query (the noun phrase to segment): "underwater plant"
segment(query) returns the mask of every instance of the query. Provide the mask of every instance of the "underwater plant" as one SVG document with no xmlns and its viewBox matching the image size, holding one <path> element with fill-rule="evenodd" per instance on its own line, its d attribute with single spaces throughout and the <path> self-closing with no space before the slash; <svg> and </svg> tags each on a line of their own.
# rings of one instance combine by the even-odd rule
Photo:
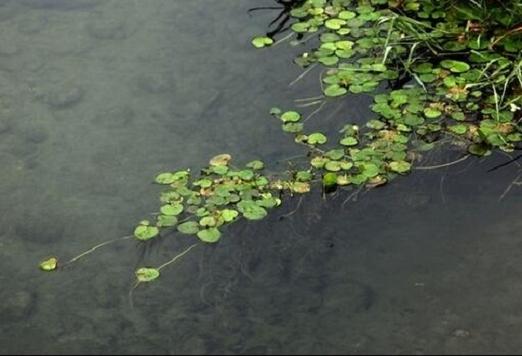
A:
<svg viewBox="0 0 522 356">
<path fill-rule="evenodd" d="M 433 169 L 459 163 L 474 156 L 488 156 L 494 149 L 509 153 L 522 148 L 522 22 L 522 1 L 477 0 L 473 1 L 383 0 L 276 0 L 281 12 L 272 23 L 276 29 L 252 39 L 252 46 L 262 48 L 286 41 L 304 50 L 294 61 L 305 70 L 293 85 L 316 67 L 321 67 L 321 96 L 303 100 L 303 107 L 319 106 L 307 118 L 293 108 L 284 109 L 272 108 L 269 113 L 280 123 L 283 132 L 291 135 L 296 144 L 302 145 L 308 161 L 295 171 L 272 175 L 265 174 L 265 164 L 258 159 L 236 167 L 230 154 L 216 155 L 199 173 L 183 170 L 161 173 L 155 177 L 155 183 L 165 188 L 160 195 L 161 207 L 154 221 L 144 220 L 138 223 L 132 235 L 100 244 L 61 265 L 73 263 L 100 248 L 116 241 L 132 239 L 145 243 L 171 231 L 196 237 L 195 243 L 169 261 L 157 267 L 140 267 L 135 271 L 136 285 L 157 280 L 162 269 L 175 262 L 200 244 L 211 244 L 219 242 L 226 227 L 241 220 L 261 220 L 272 210 L 280 206 L 288 196 L 305 194 L 315 189 L 322 189 L 325 193 L 348 187 L 372 189 L 381 186 L 416 169 Z M 321 109 L 326 102 L 343 100 L 347 95 L 370 95 L 374 98 L 371 107 L 374 117 L 363 125 L 346 121 L 336 137 L 307 130 L 306 121 L 313 116 L 319 121 Z M 416 167 L 418 154 L 433 149 L 440 142 L 449 142 L 463 148 L 461 157 L 455 161 L 431 167 Z M 43 271 L 54 271 L 61 266 L 54 256 L 39 265 Z M 291 32 L 279 41 L 276 37 L 286 32 Z"/>
</svg>

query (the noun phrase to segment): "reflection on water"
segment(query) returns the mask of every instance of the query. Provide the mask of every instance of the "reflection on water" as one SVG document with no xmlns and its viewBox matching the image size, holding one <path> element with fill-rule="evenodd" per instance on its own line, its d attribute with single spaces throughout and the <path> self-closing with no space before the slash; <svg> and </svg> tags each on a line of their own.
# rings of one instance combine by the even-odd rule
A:
<svg viewBox="0 0 522 356">
<path fill-rule="evenodd" d="M 49 253 L 69 257 L 99 242 L 128 234 L 134 223 L 156 208 L 158 188 L 150 183 L 155 173 L 164 169 L 199 166 L 216 153 L 231 152 L 240 162 L 258 158 L 274 163 L 301 152 L 266 114 L 272 105 L 291 107 L 293 99 L 315 95 L 316 79 L 312 73 L 291 90 L 288 85 L 300 72 L 290 61 L 294 50 L 283 45 L 268 51 L 253 51 L 248 43 L 252 35 L 263 32 L 273 13 L 246 14 L 251 2 L 246 0 L 144 1 L 116 0 L 14 0 L 0 2 L 0 189 L 0 236 L 0 353 L 382 353 L 432 353 L 515 352 L 520 349 L 522 276 L 520 222 L 516 212 L 522 199 L 518 186 L 498 200 L 520 169 L 514 164 L 490 173 L 486 171 L 507 158 L 501 155 L 482 161 L 472 159 L 447 169 L 417 172 L 384 188 L 350 197 L 345 193 L 323 198 L 319 193 L 291 203 L 262 222 L 231 227 L 223 243 L 193 251 L 182 263 L 167 269 L 158 283 L 135 290 L 133 310 L 128 299 L 134 266 L 165 261 L 189 243 L 189 237 L 169 236 L 147 249 L 132 243 L 116 244 L 57 274 L 41 274 L 34 265 Z M 332 104 L 312 124 L 334 130 L 343 125 L 331 113 L 340 112 L 351 121 L 366 114 L 367 98 Z M 425 157 L 425 165 L 440 163 L 455 156 L 446 152 Z M 271 168 L 285 169 L 284 162 Z M 299 206 L 294 214 L 281 219 Z"/>
</svg>

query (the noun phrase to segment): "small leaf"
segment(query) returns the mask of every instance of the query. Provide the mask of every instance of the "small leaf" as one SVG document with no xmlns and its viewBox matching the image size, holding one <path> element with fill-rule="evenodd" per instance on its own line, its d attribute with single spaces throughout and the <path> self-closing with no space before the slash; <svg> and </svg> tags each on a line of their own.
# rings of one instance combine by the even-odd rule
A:
<svg viewBox="0 0 522 356">
<path fill-rule="evenodd" d="M 58 259 L 54 257 L 48 259 L 43 261 L 39 264 L 39 268 L 43 271 L 48 272 L 55 271 L 58 267 Z"/>
<path fill-rule="evenodd" d="M 134 235 L 138 240 L 145 241 L 149 240 L 155 237 L 159 234 L 159 230 L 158 227 L 154 226 L 142 225 L 138 225 L 134 231 Z"/>
<path fill-rule="evenodd" d="M 174 204 L 168 204 L 161 207 L 160 210 L 162 214 L 170 216 L 176 216 L 182 213 L 184 209 L 183 205 L 178 203 Z"/>
<path fill-rule="evenodd" d="M 180 233 L 190 235 L 196 234 L 199 230 L 199 225 L 197 222 L 191 221 L 187 221 L 189 222 L 185 222 L 179 225 L 178 226 L 177 228 Z"/>
<path fill-rule="evenodd" d="M 411 164 L 405 161 L 394 161 L 389 164 L 391 170 L 397 173 L 403 174 L 409 172 L 411 169 Z"/>
<path fill-rule="evenodd" d="M 221 154 L 212 158 L 209 163 L 210 163 L 211 166 L 226 166 L 230 162 L 232 158 L 231 155 L 227 154 Z"/>
<path fill-rule="evenodd" d="M 214 243 L 218 242 L 221 236 L 221 232 L 216 228 L 208 228 L 210 229 L 206 229 L 200 230 L 197 234 L 198 238 L 202 241 L 208 243 Z"/>
<path fill-rule="evenodd" d="M 139 268 L 135 273 L 137 280 L 142 283 L 146 283 L 151 282 L 155 280 L 160 277 L 160 272 L 158 269 L 152 268 L 148 268 L 142 267 L 144 268 Z"/>
<path fill-rule="evenodd" d="M 297 112 L 293 111 L 288 111 L 284 113 L 283 113 L 280 118 L 283 122 L 287 123 L 288 122 L 296 122 L 300 120 L 301 119 L 301 115 Z"/>
<path fill-rule="evenodd" d="M 254 38 L 253 37 L 252 44 L 257 48 L 261 48 L 272 45 L 274 42 L 275 41 L 271 38 L 266 36 L 258 36 Z"/>
<path fill-rule="evenodd" d="M 221 213 L 221 215 L 223 218 L 225 222 L 230 222 L 236 219 L 239 214 L 238 211 L 230 209 L 224 209 Z"/>
<path fill-rule="evenodd" d="M 327 143 L 327 139 L 325 135 L 321 133 L 314 133 L 308 136 L 308 143 L 312 145 L 323 144 Z"/>
</svg>

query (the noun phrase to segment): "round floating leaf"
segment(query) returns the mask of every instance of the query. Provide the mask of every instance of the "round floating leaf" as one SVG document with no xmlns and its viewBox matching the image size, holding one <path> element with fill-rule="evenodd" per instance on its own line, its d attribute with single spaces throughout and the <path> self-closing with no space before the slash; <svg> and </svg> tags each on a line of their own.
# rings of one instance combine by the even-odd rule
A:
<svg viewBox="0 0 522 356">
<path fill-rule="evenodd" d="M 442 60 L 440 64 L 442 68 L 448 69 L 452 72 L 456 73 L 460 73 L 467 72 L 471 68 L 469 64 L 465 63 L 465 62 L 453 60 Z"/>
<path fill-rule="evenodd" d="M 346 146 L 354 146 L 358 144 L 358 142 L 356 138 L 352 137 L 346 137 L 340 141 L 340 144 Z"/>
<path fill-rule="evenodd" d="M 339 30 L 342 26 L 346 24 L 346 21 L 342 19 L 337 19 L 333 18 L 335 19 L 330 19 L 325 22 L 325 27 L 327 27 L 329 29 L 335 30 Z"/>
<path fill-rule="evenodd" d="M 424 114 L 427 118 L 434 119 L 440 117 L 442 114 L 442 112 L 436 109 L 432 108 L 429 107 L 429 108 L 424 109 Z"/>
<path fill-rule="evenodd" d="M 177 229 L 180 233 L 190 235 L 196 234 L 199 230 L 199 224 L 196 222 L 192 221 L 188 221 L 178 225 Z"/>
<path fill-rule="evenodd" d="M 343 20 L 348 20 L 352 19 L 356 17 L 356 13 L 355 12 L 344 10 L 346 11 L 341 11 L 338 15 L 339 18 Z"/>
<path fill-rule="evenodd" d="M 468 128 L 468 126 L 464 124 L 456 124 L 458 125 L 453 125 L 448 127 L 449 130 L 454 133 L 458 135 L 463 135 L 467 132 Z"/>
<path fill-rule="evenodd" d="M 215 218 L 212 216 L 205 216 L 207 217 L 203 217 L 200 221 L 199 224 L 204 227 L 211 227 L 216 226 L 217 222 Z"/>
<path fill-rule="evenodd" d="M 157 223 L 158 227 L 171 227 L 176 225 L 178 221 L 176 217 L 176 216 L 159 215 L 158 218 Z"/>
<path fill-rule="evenodd" d="M 237 204 L 238 209 L 243 215 L 243 216 L 249 220 L 258 220 L 262 219 L 267 215 L 267 211 L 262 207 L 258 205 L 253 201 L 249 200 L 245 200 L 240 202 Z"/>
<path fill-rule="evenodd" d="M 287 111 L 280 116 L 281 120 L 286 123 L 289 122 L 296 122 L 300 120 L 301 119 L 301 115 L 298 112 L 294 111 Z"/>
<path fill-rule="evenodd" d="M 319 145 L 324 144 L 327 142 L 327 138 L 324 134 L 320 133 L 312 133 L 312 134 L 308 136 L 308 143 L 312 145 Z"/>
<path fill-rule="evenodd" d="M 310 192 L 311 188 L 309 183 L 307 182 L 293 182 L 291 185 L 291 190 L 296 193 L 301 194 L 307 193 Z"/>
<path fill-rule="evenodd" d="M 329 172 L 331 173 L 326 173 L 323 177 L 322 181 L 324 186 L 327 188 L 329 188 L 333 187 L 337 185 L 337 178 L 338 178 L 337 174 L 333 173 Z"/>
<path fill-rule="evenodd" d="M 43 271 L 48 272 L 55 271 L 58 267 L 58 259 L 54 257 L 48 259 L 43 261 L 39 264 L 39 268 Z"/>
<path fill-rule="evenodd" d="M 304 125 L 301 123 L 290 123 L 292 122 L 283 124 L 283 131 L 290 133 L 298 133 L 303 131 Z"/>
<path fill-rule="evenodd" d="M 200 230 L 197 234 L 198 238 L 202 241 L 206 243 L 214 243 L 218 242 L 221 236 L 221 232 L 216 228 L 208 228 L 210 229 L 206 229 Z"/>
<path fill-rule="evenodd" d="M 138 240 L 145 241 L 149 240 L 155 237 L 159 234 L 159 230 L 158 227 L 154 226 L 142 225 L 138 225 L 134 231 L 134 235 Z"/>
<path fill-rule="evenodd" d="M 468 148 L 468 152 L 474 155 L 479 156 L 485 156 L 489 154 L 491 152 L 490 151 L 487 146 L 486 146 L 482 144 L 471 144 Z"/>
<path fill-rule="evenodd" d="M 405 161 L 393 161 L 395 162 L 391 162 L 389 166 L 392 171 L 402 174 L 409 172 L 411 169 L 411 164 Z"/>
<path fill-rule="evenodd" d="M 333 172 L 337 172 L 341 170 L 341 166 L 340 162 L 336 161 L 330 161 L 326 163 L 324 167 L 327 171 Z"/>
<path fill-rule="evenodd" d="M 168 204 L 161 207 L 160 210 L 162 214 L 170 216 L 176 216 L 182 213 L 184 209 L 182 204 Z"/>
<path fill-rule="evenodd" d="M 147 268 L 143 267 L 145 268 L 139 268 L 135 273 L 137 280 L 142 283 L 146 283 L 151 282 L 155 280 L 160 277 L 160 272 L 158 269 L 152 268 Z"/>
<path fill-rule="evenodd" d="M 254 170 L 262 170 L 264 167 L 264 163 L 261 161 L 259 160 L 255 160 L 250 162 L 245 166 Z"/>
<path fill-rule="evenodd" d="M 155 178 L 155 182 L 161 184 L 166 184 L 166 185 L 174 183 L 176 180 L 174 174 L 170 173 L 161 173 Z"/>
<path fill-rule="evenodd" d="M 274 42 L 275 41 L 271 38 L 266 36 L 257 36 L 252 40 L 252 44 L 257 48 L 261 48 L 272 45 Z"/>
<path fill-rule="evenodd" d="M 238 211 L 230 209 L 224 209 L 221 213 L 221 215 L 223 218 L 225 222 L 230 222 L 236 219 L 239 214 Z"/>
<path fill-rule="evenodd" d="M 221 154 L 212 158 L 209 163 L 210 163 L 211 166 L 226 166 L 230 162 L 232 158 L 231 155 L 227 154 Z"/>
<path fill-rule="evenodd" d="M 346 88 L 342 87 L 341 86 L 337 84 L 335 84 L 328 86 L 324 91 L 325 95 L 329 97 L 336 97 L 341 96 L 347 93 L 348 92 Z"/>
<path fill-rule="evenodd" d="M 364 177 L 372 178 L 376 176 L 380 173 L 379 167 L 376 165 L 372 163 L 363 163 L 358 166 L 362 169 L 362 175 L 366 176 Z"/>
</svg>

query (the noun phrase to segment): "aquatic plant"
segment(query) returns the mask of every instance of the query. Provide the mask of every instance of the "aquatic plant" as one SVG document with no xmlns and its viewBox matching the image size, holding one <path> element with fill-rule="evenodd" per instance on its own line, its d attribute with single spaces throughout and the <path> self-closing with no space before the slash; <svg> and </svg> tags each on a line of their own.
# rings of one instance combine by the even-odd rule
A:
<svg viewBox="0 0 522 356">
<path fill-rule="evenodd" d="M 287 196 L 311 192 L 314 183 L 326 192 L 347 187 L 358 189 L 379 187 L 415 169 L 430 169 L 438 167 L 415 167 L 419 153 L 430 150 L 439 142 L 449 142 L 465 148 L 457 161 L 440 165 L 445 166 L 458 163 L 473 156 L 487 156 L 495 149 L 510 152 L 521 148 L 522 134 L 522 23 L 522 0 L 505 1 L 483 0 L 470 1 L 386 0 L 278 0 L 282 11 L 274 21 L 276 29 L 252 39 L 253 47 L 262 48 L 295 38 L 290 44 L 303 47 L 304 51 L 294 61 L 306 70 L 292 85 L 317 67 L 321 67 L 321 96 L 303 100 L 306 106 L 321 105 L 306 118 L 292 107 L 287 110 L 272 108 L 269 113 L 278 120 L 284 132 L 292 135 L 295 142 L 303 146 L 309 161 L 298 170 L 277 175 L 264 174 L 265 164 L 257 159 L 242 166 L 235 166 L 229 153 L 216 156 L 197 175 L 188 170 L 164 172 L 156 176 L 155 182 L 166 189 L 160 194 L 161 208 L 154 221 L 144 220 L 137 225 L 131 237 L 145 244 L 163 233 L 172 231 L 187 235 L 193 235 L 202 243 L 218 243 L 227 226 L 240 220 L 261 220 L 272 210 L 281 205 Z M 314 116 L 317 121 L 323 104 L 348 96 L 361 94 L 373 96 L 371 109 L 375 116 L 364 124 L 346 121 L 336 137 L 330 137 L 321 132 L 307 132 L 306 121 Z M 136 272 L 136 285 L 157 280 L 161 270 L 186 254 L 199 243 L 193 245 L 160 267 L 140 267 Z M 59 266 L 56 258 L 43 261 L 40 266 L 43 271 L 56 270 Z M 100 244 L 65 263 L 72 263 L 117 239 Z M 276 37 L 286 31 L 291 33 L 279 41 Z"/>
</svg>

